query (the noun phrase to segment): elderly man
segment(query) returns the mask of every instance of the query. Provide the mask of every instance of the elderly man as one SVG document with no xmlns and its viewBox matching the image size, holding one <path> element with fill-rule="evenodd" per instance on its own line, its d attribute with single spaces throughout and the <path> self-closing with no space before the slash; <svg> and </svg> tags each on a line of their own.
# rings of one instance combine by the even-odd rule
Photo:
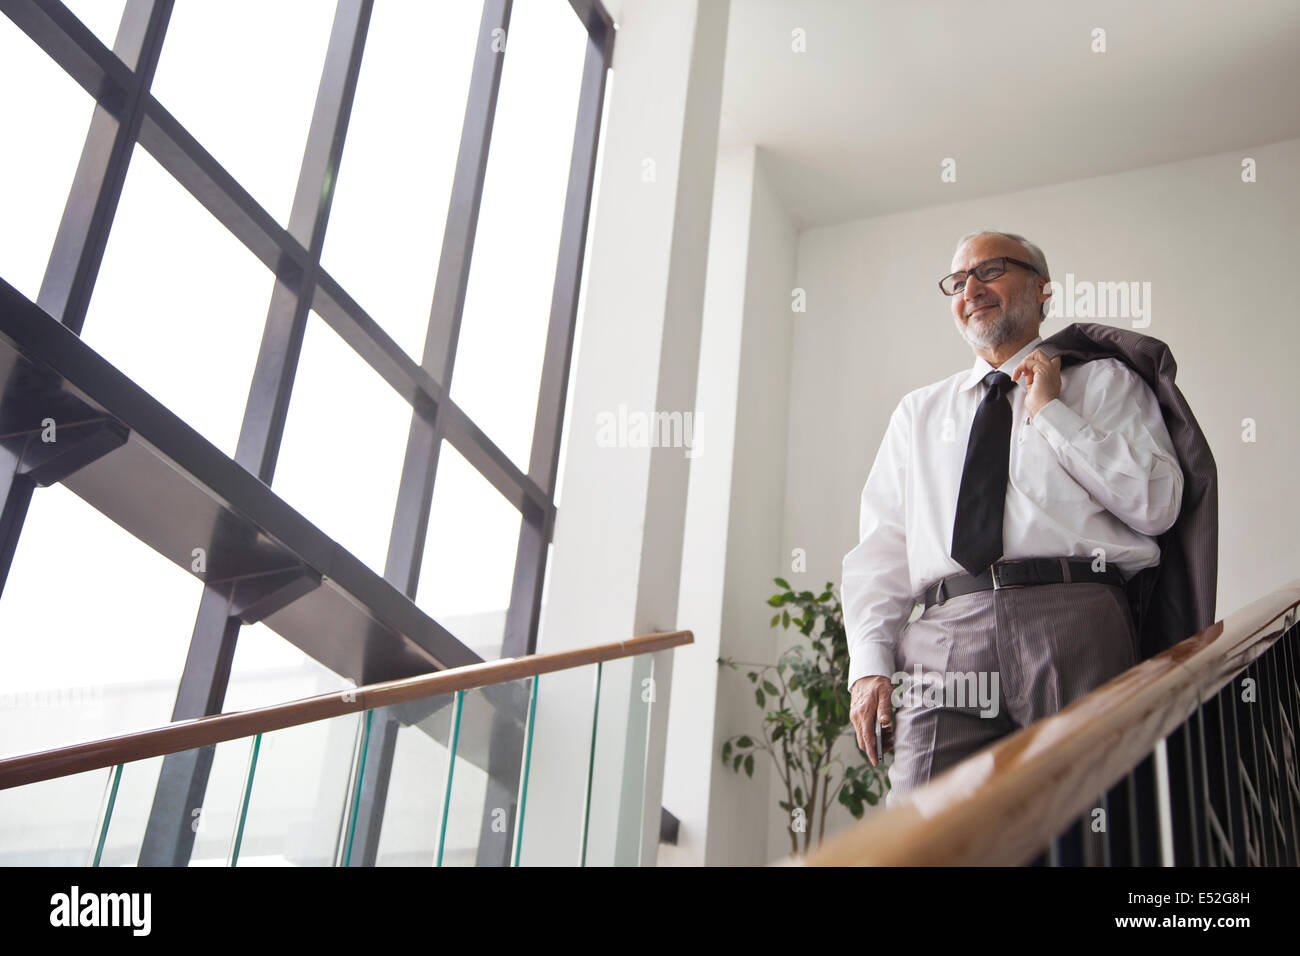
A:
<svg viewBox="0 0 1300 956">
<path fill-rule="evenodd" d="M 1132 575 L 1161 561 L 1156 539 L 1178 518 L 1184 476 L 1154 393 L 1133 370 L 1117 358 L 1101 358 L 1064 369 L 1037 349 L 1051 278 L 1039 247 L 1012 233 L 982 232 L 962 238 L 940 289 L 950 297 L 956 328 L 975 353 L 973 367 L 907 394 L 895 408 L 861 496 L 859 544 L 843 558 L 843 605 L 850 660 L 851 716 L 860 748 L 877 764 L 876 724 L 895 739 L 887 805 L 990 742 L 1057 711 L 1136 663 L 1140 653 L 1125 586 Z M 995 689 L 993 702 L 955 691 L 978 686 Z M 924 613 L 907 623 L 918 602 Z"/>
</svg>

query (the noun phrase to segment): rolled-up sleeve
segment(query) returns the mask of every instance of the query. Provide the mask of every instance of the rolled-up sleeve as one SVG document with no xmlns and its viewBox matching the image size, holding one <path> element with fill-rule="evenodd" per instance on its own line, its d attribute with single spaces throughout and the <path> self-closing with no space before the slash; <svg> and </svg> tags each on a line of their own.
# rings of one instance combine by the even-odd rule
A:
<svg viewBox="0 0 1300 956">
<path fill-rule="evenodd" d="M 1080 408 L 1074 409 L 1058 398 L 1046 404 L 1032 419 L 1032 424 L 1046 438 L 1065 470 L 1111 513 L 1142 534 L 1157 536 L 1172 527 L 1179 513 L 1184 481 L 1182 469 L 1154 393 L 1137 374 L 1117 360 L 1108 360 L 1094 374 Z"/>
<path fill-rule="evenodd" d="M 864 676 L 892 676 L 895 670 L 894 650 L 899 634 L 914 606 L 906 546 L 906 503 L 907 471 L 910 454 L 910 419 L 906 399 L 895 408 L 862 492 L 858 544 L 843 559 L 842 589 L 844 620 L 849 653 L 848 687 Z"/>
</svg>

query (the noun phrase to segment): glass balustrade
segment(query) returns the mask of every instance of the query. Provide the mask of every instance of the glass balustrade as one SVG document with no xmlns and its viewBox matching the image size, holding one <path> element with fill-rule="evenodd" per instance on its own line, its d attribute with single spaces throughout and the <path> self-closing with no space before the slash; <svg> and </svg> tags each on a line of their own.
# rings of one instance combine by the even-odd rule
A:
<svg viewBox="0 0 1300 956">
<path fill-rule="evenodd" d="M 656 698 L 652 654 L 585 666 L 326 719 L 182 752 L 0 790 L 0 865 L 135 866 L 146 843 L 188 826 L 194 837 L 188 858 L 176 862 L 193 866 L 415 866 L 640 865 L 648 730 Z M 165 759 L 206 769 L 207 789 L 194 808 L 160 800 L 156 789 Z"/>
</svg>

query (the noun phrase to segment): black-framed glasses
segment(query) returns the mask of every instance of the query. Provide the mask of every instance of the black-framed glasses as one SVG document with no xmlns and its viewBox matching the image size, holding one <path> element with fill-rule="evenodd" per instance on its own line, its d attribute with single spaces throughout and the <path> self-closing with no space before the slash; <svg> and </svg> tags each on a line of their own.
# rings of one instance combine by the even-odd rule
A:
<svg viewBox="0 0 1300 956">
<path fill-rule="evenodd" d="M 973 269 L 953 272 L 939 281 L 939 287 L 944 294 L 950 296 L 962 292 L 967 278 L 972 274 L 982 282 L 988 282 L 1004 274 L 1007 263 L 1012 263 L 1035 273 L 1039 274 L 1037 269 L 1030 263 L 1010 257 L 1003 256 L 985 260 L 975 265 Z"/>
</svg>

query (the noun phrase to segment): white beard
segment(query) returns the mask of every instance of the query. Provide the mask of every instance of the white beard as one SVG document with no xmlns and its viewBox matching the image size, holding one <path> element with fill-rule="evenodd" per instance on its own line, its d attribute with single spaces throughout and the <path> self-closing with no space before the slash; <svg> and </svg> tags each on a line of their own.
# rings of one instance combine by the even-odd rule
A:
<svg viewBox="0 0 1300 956">
<path fill-rule="evenodd" d="M 970 320 L 962 327 L 962 334 L 968 344 L 977 349 L 995 349 L 1021 338 L 1027 330 L 1025 318 L 1016 311 L 1006 311 L 991 322 L 986 322 L 978 329 L 973 326 Z"/>
</svg>

